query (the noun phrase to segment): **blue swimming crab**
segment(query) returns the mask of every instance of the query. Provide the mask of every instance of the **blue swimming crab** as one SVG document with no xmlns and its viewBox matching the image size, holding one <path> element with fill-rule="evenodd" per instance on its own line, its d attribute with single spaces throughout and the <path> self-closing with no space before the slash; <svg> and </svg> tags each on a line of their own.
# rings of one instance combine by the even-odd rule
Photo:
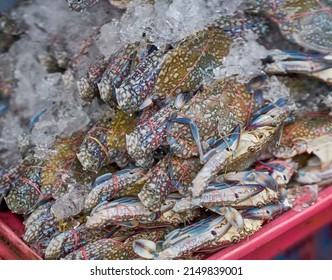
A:
<svg viewBox="0 0 332 280">
<path fill-rule="evenodd" d="M 102 167 L 114 162 L 121 167 L 125 167 L 130 162 L 130 158 L 127 153 L 126 144 L 126 134 L 130 133 L 135 129 L 137 121 L 137 116 L 135 115 L 130 116 L 124 113 L 120 110 L 113 111 L 107 111 L 102 119 L 92 127 L 84 138 L 80 146 L 77 156 L 84 169 L 97 173 Z"/>
<path fill-rule="evenodd" d="M 6 169 L 4 168 L 0 168 L 0 204 L 1 204 L 4 198 L 8 194 L 10 190 L 14 185 L 14 183 L 15 179 L 19 177 L 21 173 L 23 173 L 25 168 L 20 164 L 16 164 Z"/>
<path fill-rule="evenodd" d="M 146 238 L 155 241 L 164 238 L 165 234 L 169 233 L 169 228 L 157 228 L 153 229 L 136 232 L 135 234 L 131 234 L 127 236 L 125 233 L 120 236 L 116 236 L 109 238 L 105 238 L 92 242 L 80 247 L 73 252 L 64 257 L 63 259 L 90 260 L 124 260 L 137 259 L 140 257 L 134 251 L 132 247 L 133 242 L 141 238 Z"/>
<path fill-rule="evenodd" d="M 289 110 L 284 99 L 281 98 L 274 103 L 268 105 L 257 111 L 253 116 L 253 120 L 241 131 L 234 133 L 228 141 L 225 141 L 218 146 L 200 171 L 192 181 L 193 185 L 190 191 L 192 197 L 199 197 L 211 181 L 218 173 L 243 170 L 247 168 L 256 161 L 256 158 L 270 146 L 274 146 L 276 143 L 276 139 L 280 133 L 282 126 L 288 115 Z"/>
<path fill-rule="evenodd" d="M 199 197 L 193 198 L 186 196 L 176 203 L 172 209 L 172 211 L 180 213 L 185 210 L 203 207 L 217 213 L 223 215 L 227 207 L 233 207 L 237 209 L 245 209 L 255 207 L 261 207 L 270 203 L 276 202 L 280 197 L 280 190 L 286 186 L 294 173 L 294 168 L 292 164 L 281 160 L 273 160 L 266 163 L 262 162 L 257 165 L 254 169 L 243 171 L 226 173 L 217 177 L 215 182 L 209 184 L 208 186 Z"/>
<path fill-rule="evenodd" d="M 176 190 L 184 195 L 187 193 L 193 179 L 202 167 L 202 165 L 198 157 L 193 157 L 188 159 L 176 157 L 171 154 L 169 154 L 146 174 L 147 179 L 138 195 L 141 201 L 150 211 L 159 212 L 162 205 L 167 198 L 171 191 Z"/>
<path fill-rule="evenodd" d="M 152 211 L 158 211 L 172 189 L 178 190 L 182 195 L 187 196 L 194 192 L 194 196 L 200 196 L 203 190 L 219 172 L 223 170 L 232 171 L 238 171 L 248 168 L 255 161 L 257 156 L 265 150 L 270 144 L 274 142 L 287 115 L 285 109 L 281 109 L 285 105 L 282 99 L 275 103 L 268 105 L 257 111 L 254 115 L 254 120 L 246 126 L 252 129 L 242 131 L 239 125 L 235 126 L 234 131 L 230 130 L 228 135 L 210 142 L 211 144 L 204 157 L 193 156 L 189 158 L 185 158 L 175 156 L 172 151 L 147 174 L 147 180 L 142 189 L 138 195 L 143 204 Z M 195 194 L 197 187 L 200 190 Z"/>
<path fill-rule="evenodd" d="M 60 197 L 66 192 L 69 184 L 77 183 L 86 184 L 92 181 L 93 177 L 91 173 L 84 172 L 81 165 L 76 157 L 76 153 L 83 138 L 83 133 L 77 133 L 70 137 L 62 139 L 58 138 L 53 148 L 53 152 L 45 160 L 36 159 L 33 155 L 26 158 L 21 165 L 22 171 L 13 181 L 13 186 L 5 199 L 8 206 L 11 211 L 18 214 L 25 214 L 29 213 L 38 206 L 41 202 Z"/>
<path fill-rule="evenodd" d="M 248 7 L 247 11 L 263 13 L 268 16 L 273 21 L 277 23 L 283 36 L 287 39 L 307 49 L 324 53 L 330 53 L 332 49 L 332 42 L 331 38 L 332 26 L 331 22 L 332 16 L 332 3 L 328 0 L 319 1 L 315 0 L 287 0 L 283 1 L 267 0 L 247 0 Z"/>
<path fill-rule="evenodd" d="M 104 102 L 112 107 L 117 107 L 117 99 L 116 99 L 118 88 L 127 81 L 127 86 L 131 86 L 137 78 L 147 77 L 150 70 L 156 67 L 160 56 L 163 52 L 157 50 L 155 46 L 146 41 L 146 40 L 143 36 L 141 42 L 128 43 L 123 45 L 108 58 L 102 57 L 95 63 L 89 67 L 85 74 L 77 83 L 80 98 L 89 103 L 94 97 L 99 96 Z"/>
<path fill-rule="evenodd" d="M 109 64 L 109 60 L 104 57 L 102 57 L 97 60 L 97 62 L 90 66 L 86 72 L 83 77 L 81 77 L 77 84 L 79 95 L 79 97 L 83 100 L 88 102 L 92 101 L 93 98 L 98 95 L 98 91 L 97 82 L 100 81 L 101 77 Z"/>
<path fill-rule="evenodd" d="M 81 235 L 86 238 L 90 234 L 85 227 L 79 227 L 78 231 L 73 231 L 73 229 L 86 222 L 86 216 L 83 212 L 84 201 L 87 194 L 90 189 L 87 185 L 75 185 L 70 188 L 68 192 L 56 200 L 52 200 L 43 204 L 33 211 L 24 222 L 25 228 L 25 232 L 23 237 L 24 241 L 30 244 L 35 244 L 42 243 L 46 246 L 48 241 L 62 233 L 72 230 L 71 234 L 75 237 L 75 235 Z M 114 230 L 105 227 L 105 231 L 100 231 L 99 236 L 105 236 Z M 70 238 L 67 234 L 61 237 Z M 58 246 L 59 238 L 58 238 L 55 245 Z M 55 252 L 49 252 L 51 255 Z M 97 234 L 96 230 L 94 234 Z"/>
<path fill-rule="evenodd" d="M 300 73 L 316 77 L 330 84 L 332 83 L 331 57 L 332 47 L 332 4 L 330 0 L 325 1 L 307 0 L 305 1 L 297 0 L 277 1 L 269 0 L 249 0 L 247 3 L 247 11 L 257 13 L 261 13 L 267 15 L 272 21 L 276 22 L 283 36 L 287 39 L 297 44 L 307 50 L 312 51 L 316 53 L 302 53 L 298 51 L 287 51 L 273 50 L 266 60 L 270 63 L 265 66 L 265 71 L 272 74 Z"/>
<path fill-rule="evenodd" d="M 123 196 L 128 196 L 137 194 L 141 188 L 140 180 L 144 180 L 145 175 L 147 172 L 147 170 L 143 168 L 135 166 L 132 166 L 125 168 L 118 172 L 114 173 L 107 173 L 103 175 L 98 177 L 93 184 L 92 189 L 86 197 L 85 200 L 85 211 L 89 212 L 100 202 L 106 201 Z"/>
<path fill-rule="evenodd" d="M 83 224 L 63 232 L 56 236 L 52 238 L 47 247 L 45 251 L 45 259 L 58 259 L 65 256 L 73 251 L 84 245 L 104 238 L 109 237 L 120 229 L 117 227 L 106 228 L 96 229 L 87 229 L 84 223 Z"/>
<path fill-rule="evenodd" d="M 231 45 L 234 40 L 241 35 L 241 32 L 250 29 L 259 33 L 263 29 L 260 22 L 256 19 L 238 13 L 234 15 L 226 15 L 217 20 L 214 24 L 184 38 L 175 45 L 173 49 L 164 50 L 157 50 L 146 57 L 141 63 L 148 64 L 144 66 L 145 70 L 139 70 L 140 64 L 137 67 L 138 71 L 133 71 L 116 91 L 117 102 L 120 108 L 127 112 L 133 112 L 146 107 L 155 102 L 167 103 L 181 93 L 183 94 L 197 90 L 202 84 L 205 78 L 211 76 L 214 69 L 222 65 L 223 59 L 228 53 Z"/>
<path fill-rule="evenodd" d="M 327 166 L 329 167 L 322 168 L 320 159 L 314 156 L 309 159 L 304 167 L 298 169 L 297 175 L 295 179 L 297 183 L 299 183 L 302 185 L 307 184 L 305 185 L 312 184 L 318 184 L 318 186 L 325 185 L 325 184 L 330 185 L 329 181 L 331 180 L 332 175 L 331 170 L 332 172 L 332 165 Z"/>
<path fill-rule="evenodd" d="M 319 184 L 324 185 L 324 181 L 328 182 L 331 176 L 332 157 L 330 149 L 332 141 L 332 117 L 326 113 L 312 113 L 305 116 L 295 118 L 294 122 L 289 124 L 284 127 L 282 136 L 279 147 L 276 148 L 272 151 L 275 156 L 289 160 L 292 163 L 296 163 L 299 155 L 310 157 L 305 163 L 301 162 L 301 167 L 298 171 L 295 180 L 301 184 Z"/>
<path fill-rule="evenodd" d="M 276 157 L 283 158 L 291 158 L 297 155 L 305 153 L 316 155 L 320 160 L 322 169 L 325 169 L 331 165 L 332 161 L 330 149 L 332 141 L 332 118 L 330 115 L 323 113 L 313 113 L 302 117 L 296 118 L 294 122 L 289 124 L 284 127 L 282 136 L 279 147 L 274 149 L 273 153 Z"/>
<path fill-rule="evenodd" d="M 7 51 L 11 46 L 19 37 L 23 32 L 24 32 L 22 28 L 22 24 L 15 19 L 10 16 L 11 15 L 0 13 L 0 53 Z"/>
<path fill-rule="evenodd" d="M 255 100 L 254 89 L 248 89 L 248 84 L 239 82 L 234 78 L 229 78 L 224 80 L 220 80 L 211 85 L 205 86 L 191 97 L 191 95 L 179 95 L 175 102 L 167 104 L 163 107 L 155 114 L 139 126 L 130 134 L 126 136 L 126 139 L 128 152 L 138 165 L 145 167 L 150 167 L 153 162 L 153 153 L 160 145 L 169 145 L 173 153 L 180 157 L 188 158 L 194 156 L 199 156 L 203 162 L 205 155 L 210 148 L 210 143 L 217 142 L 220 138 L 229 133 L 238 125 L 242 127 L 249 121 L 253 112 L 258 108 L 259 104 Z"/>
<path fill-rule="evenodd" d="M 156 242 L 146 239 L 138 239 L 133 242 L 133 250 L 140 256 L 146 259 L 181 259 L 186 256 L 191 255 L 197 252 L 211 253 L 224 247 L 228 246 L 233 243 L 237 243 L 240 239 L 244 238 L 254 233 L 259 230 L 264 222 L 272 219 L 283 212 L 288 210 L 288 207 L 278 201 L 277 203 L 267 205 L 260 208 L 251 208 L 240 213 L 238 212 L 234 223 L 231 223 L 229 218 L 235 218 L 235 216 L 227 217 L 227 211 L 225 216 L 210 215 L 208 218 L 202 219 L 186 227 L 175 229 L 165 236 L 165 240 Z"/>
</svg>

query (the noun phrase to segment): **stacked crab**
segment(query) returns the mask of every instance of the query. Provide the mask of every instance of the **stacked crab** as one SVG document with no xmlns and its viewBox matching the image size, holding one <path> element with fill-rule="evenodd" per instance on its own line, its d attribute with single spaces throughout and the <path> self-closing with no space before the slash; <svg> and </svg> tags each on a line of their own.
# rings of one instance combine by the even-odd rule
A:
<svg viewBox="0 0 332 280">
<path fill-rule="evenodd" d="M 332 30 L 331 3 L 312 1 L 288 1 L 280 2 L 260 0 L 246 3 L 245 13 L 223 16 L 212 25 L 182 39 L 176 44 L 159 49 L 147 40 L 125 45 L 108 58 L 101 58 L 78 82 L 80 97 L 87 102 L 98 96 L 110 107 L 102 119 L 87 132 L 74 135 L 69 139 L 58 139 L 50 158 L 41 163 L 27 157 L 24 162 L 3 173 L 0 186 L 8 206 L 15 213 L 26 215 L 24 240 L 47 259 L 164 259 L 203 258 L 208 253 L 218 250 L 254 233 L 267 221 L 289 209 L 291 205 L 287 189 L 295 170 L 300 169 L 293 184 L 319 184 L 328 177 L 332 159 L 329 153 L 331 138 L 332 118 L 324 112 L 303 117 L 292 108 L 288 97 L 271 98 L 272 80 L 267 75 L 247 81 L 236 76 L 207 81 L 214 71 L 223 64 L 233 42 L 248 28 L 261 35 L 266 29 L 261 14 L 265 14 L 278 24 L 282 33 L 286 38 L 320 54 L 304 54 L 299 52 L 271 51 L 263 70 L 268 74 L 299 73 L 317 77 L 329 83 L 330 38 L 324 35 Z M 84 5 L 88 6 L 89 1 L 81 1 Z M 317 34 L 320 29 L 329 30 Z"/>
</svg>

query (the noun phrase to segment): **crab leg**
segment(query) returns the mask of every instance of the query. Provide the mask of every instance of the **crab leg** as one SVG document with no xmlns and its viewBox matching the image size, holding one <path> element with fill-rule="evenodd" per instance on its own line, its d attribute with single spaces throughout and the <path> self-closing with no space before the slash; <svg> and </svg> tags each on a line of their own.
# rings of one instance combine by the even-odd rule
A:
<svg viewBox="0 0 332 280">
<path fill-rule="evenodd" d="M 276 180 L 271 176 L 263 172 L 251 171 L 243 171 L 241 172 L 236 172 L 228 173 L 224 176 L 224 180 L 234 182 L 232 181 L 239 182 L 242 184 L 257 184 L 266 188 L 270 189 L 275 192 L 278 191 L 278 188 Z"/>
<path fill-rule="evenodd" d="M 198 128 L 194 120 L 188 118 L 182 117 L 177 117 L 179 118 L 171 119 L 170 119 L 167 125 L 167 131 L 169 132 L 171 131 L 172 123 L 176 123 L 175 122 L 182 124 L 188 124 L 190 128 L 192 135 L 198 147 L 198 151 L 200 156 L 201 161 L 204 161 L 204 155 L 201 141 L 199 133 Z M 175 139 L 169 134 L 168 134 L 167 138 L 168 142 L 173 144 L 174 145 L 178 144 L 177 143 Z"/>
<path fill-rule="evenodd" d="M 208 152 L 213 154 L 209 160 L 200 171 L 192 182 L 193 184 L 191 191 L 192 197 L 196 197 L 200 196 L 203 191 L 203 189 L 207 186 L 208 182 L 211 178 L 217 174 L 221 167 L 228 158 L 232 157 L 233 153 L 237 147 L 240 136 L 240 129 L 241 128 L 237 127 L 232 135 L 227 139 L 219 146 L 215 150 Z"/>
<path fill-rule="evenodd" d="M 332 63 L 330 55 L 302 54 L 298 52 L 286 52 L 274 55 L 267 56 L 267 61 L 272 61 L 272 63 L 266 64 L 264 68 L 264 71 L 270 74 L 278 74 L 295 73 L 304 74 L 318 78 L 328 83 L 332 83 Z"/>
<path fill-rule="evenodd" d="M 299 51 L 289 50 L 284 51 L 280 50 L 271 50 L 271 54 L 266 57 L 265 60 L 269 62 L 273 62 L 289 60 L 296 60 L 309 61 L 307 60 L 325 62 L 331 61 L 332 57 L 329 55 L 324 54 L 304 53 Z"/>
</svg>

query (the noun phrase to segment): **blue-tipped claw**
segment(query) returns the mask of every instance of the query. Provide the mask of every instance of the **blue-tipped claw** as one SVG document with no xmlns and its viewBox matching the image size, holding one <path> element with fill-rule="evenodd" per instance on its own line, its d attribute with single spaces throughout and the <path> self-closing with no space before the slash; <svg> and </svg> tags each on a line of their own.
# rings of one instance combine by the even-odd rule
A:
<svg viewBox="0 0 332 280">
<path fill-rule="evenodd" d="M 107 181 L 111 179 L 113 175 L 112 173 L 107 173 L 101 176 L 97 177 L 93 185 L 95 187 L 101 184 L 102 184 Z"/>
<path fill-rule="evenodd" d="M 239 232 L 241 232 L 242 231 L 244 227 L 244 223 L 242 215 L 234 208 L 230 207 L 227 207 L 227 209 L 225 215 L 226 220 Z"/>
<path fill-rule="evenodd" d="M 268 205 L 258 208 L 252 208 L 247 210 L 242 213 L 242 217 L 245 218 L 262 220 L 267 221 L 271 220 L 276 216 L 280 214 L 287 209 L 286 208 L 282 203 L 278 203 L 276 204 L 272 204 Z"/>
<path fill-rule="evenodd" d="M 279 61 L 292 60 L 297 60 L 306 61 L 310 60 L 319 61 L 329 61 L 325 54 L 304 53 L 299 51 L 291 50 L 282 50 L 284 51 L 278 50 L 272 50 L 273 53 L 267 56 L 264 60 L 268 63 Z"/>
</svg>

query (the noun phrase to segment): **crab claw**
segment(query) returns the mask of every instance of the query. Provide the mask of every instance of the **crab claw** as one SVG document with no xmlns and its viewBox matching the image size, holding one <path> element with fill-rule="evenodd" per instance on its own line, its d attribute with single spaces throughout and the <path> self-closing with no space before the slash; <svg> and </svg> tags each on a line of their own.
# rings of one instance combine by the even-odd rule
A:
<svg viewBox="0 0 332 280">
<path fill-rule="evenodd" d="M 269 172 L 269 175 L 275 179 L 279 187 L 280 186 L 285 186 L 290 180 L 294 173 L 296 168 L 297 168 L 297 164 L 294 162 L 290 161 L 288 162 L 280 160 L 275 160 L 267 163 L 259 162 L 259 164 L 255 167 L 256 171 L 260 171 Z"/>
<path fill-rule="evenodd" d="M 276 203 L 278 204 L 272 204 L 268 205 L 258 208 L 252 208 L 242 212 L 242 217 L 244 218 L 260 220 L 267 221 L 271 220 L 276 216 L 287 210 L 287 207 L 285 206 L 281 203 Z"/>
<path fill-rule="evenodd" d="M 257 184 L 276 192 L 278 191 L 278 186 L 276 180 L 272 177 L 264 172 L 252 171 L 245 171 L 241 172 L 232 172 L 225 175 L 224 177 L 226 181 L 236 181 L 241 183 L 242 184 Z"/>
<path fill-rule="evenodd" d="M 234 208 L 230 207 L 227 207 L 227 209 L 225 215 L 226 220 L 239 232 L 240 232 L 243 230 L 244 224 L 243 218 L 241 214 Z"/>
<path fill-rule="evenodd" d="M 279 61 L 269 64 L 264 67 L 264 72 L 271 74 L 279 74 L 296 73 L 305 74 L 309 76 L 315 77 L 330 84 L 332 83 L 332 74 L 331 63 L 329 62 L 312 61 L 308 60 L 309 61 Z"/>
<path fill-rule="evenodd" d="M 279 98 L 276 102 L 268 105 L 262 108 L 256 112 L 253 116 L 253 121 L 249 124 L 247 128 L 248 130 L 253 129 L 258 127 L 275 125 L 278 121 L 275 117 L 275 115 L 279 115 L 283 112 L 287 110 L 282 108 L 285 106 L 287 100 L 283 98 Z"/>
<path fill-rule="evenodd" d="M 133 242 L 133 249 L 135 253 L 145 259 L 156 259 L 158 256 L 156 243 L 153 242 L 153 241 L 142 239 L 138 239 Z"/>
<path fill-rule="evenodd" d="M 202 194 L 204 190 L 208 185 L 211 180 L 224 166 L 228 161 L 228 159 L 232 157 L 233 153 L 237 147 L 240 136 L 240 127 L 237 127 L 231 136 L 226 139 L 223 143 L 216 148 L 208 152 L 204 157 L 208 160 L 201 170 L 196 176 L 192 182 L 192 187 L 189 191 L 192 197 L 198 197 Z"/>
</svg>

